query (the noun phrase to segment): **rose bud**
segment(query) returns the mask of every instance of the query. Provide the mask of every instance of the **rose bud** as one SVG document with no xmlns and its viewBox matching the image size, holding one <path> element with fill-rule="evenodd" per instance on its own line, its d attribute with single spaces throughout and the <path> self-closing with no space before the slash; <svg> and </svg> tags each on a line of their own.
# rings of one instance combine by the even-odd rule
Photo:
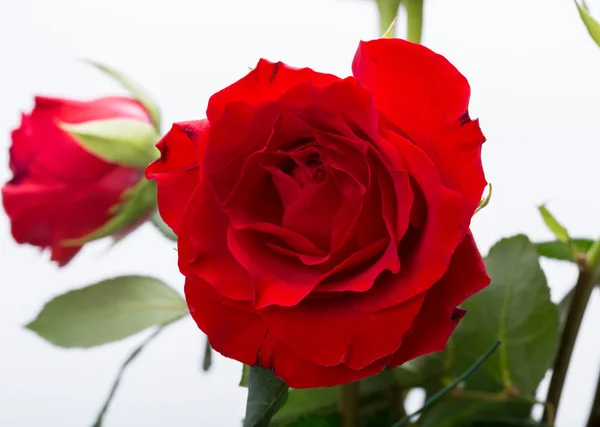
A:
<svg viewBox="0 0 600 427">
<path fill-rule="evenodd" d="M 158 156 L 155 146 L 158 134 L 146 109 L 139 101 L 123 97 L 103 98 L 87 102 L 54 98 L 36 97 L 33 112 L 22 116 L 21 126 L 13 131 L 10 152 L 10 167 L 14 177 L 2 187 L 2 197 L 5 210 L 10 219 L 12 235 L 16 241 L 50 249 L 52 260 L 63 266 L 72 259 L 86 242 L 109 235 L 120 237 L 136 226 L 155 205 L 155 187 L 143 178 L 143 168 Z"/>
<path fill-rule="evenodd" d="M 163 155 L 147 168 L 147 176 L 157 181 L 159 212 L 178 237 L 179 268 L 186 278 L 185 291 L 191 314 L 216 351 L 246 364 L 267 368 L 293 388 L 331 386 L 368 377 L 427 353 L 441 350 L 465 312 L 457 306 L 490 283 L 469 226 L 486 184 L 481 162 L 481 146 L 485 139 L 477 122 L 468 116 L 470 90 L 467 80 L 443 57 L 422 46 L 397 39 L 382 39 L 360 43 L 352 64 L 353 77 L 343 78 L 262 60 L 247 76 L 209 98 L 206 119 L 176 124 L 157 145 Z"/>
</svg>

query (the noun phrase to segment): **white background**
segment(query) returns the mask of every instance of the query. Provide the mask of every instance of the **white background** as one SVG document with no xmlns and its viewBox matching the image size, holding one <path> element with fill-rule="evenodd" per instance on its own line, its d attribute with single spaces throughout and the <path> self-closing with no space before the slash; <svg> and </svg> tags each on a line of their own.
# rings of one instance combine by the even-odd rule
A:
<svg viewBox="0 0 600 427">
<path fill-rule="evenodd" d="M 0 0 L 0 181 L 9 180 L 7 152 L 10 131 L 18 122 L 20 112 L 30 110 L 34 94 L 88 97 L 122 92 L 116 84 L 78 61 L 78 57 L 95 59 L 124 71 L 145 85 L 163 107 L 165 129 L 174 121 L 203 118 L 208 96 L 245 74 L 262 57 L 346 76 L 358 41 L 378 35 L 376 9 L 371 0 Z M 483 253 L 500 237 L 526 232 L 534 239 L 550 239 L 535 207 L 544 201 L 575 236 L 600 236 L 600 200 L 598 192 L 600 145 L 600 50 L 590 39 L 571 0 L 428 0 L 423 43 L 448 57 L 469 79 L 472 86 L 472 116 L 479 117 L 488 140 L 484 149 L 485 170 L 495 189 L 491 204 L 473 220 L 473 229 Z M 59 270 L 34 248 L 16 245 L 11 239 L 7 217 L 0 215 L 0 425 L 7 427 L 83 427 L 90 425 L 121 362 L 142 336 L 90 350 L 65 350 L 53 347 L 22 327 L 56 294 L 119 274 L 153 274 L 180 290 L 182 286 L 173 246 L 147 225 L 109 252 L 107 241 L 90 245 L 67 267 Z M 204 338 L 189 319 L 169 328 L 131 365 L 106 419 L 105 427 L 202 426 L 239 426 L 247 395 L 238 385 L 240 364 L 218 356 L 209 374 L 199 372 Z M 600 297 L 595 292 L 580 335 L 557 423 L 559 427 L 584 426 L 600 366 Z M 576 277 L 570 265 L 545 262 L 554 300 L 559 300 Z M 600 15 L 600 0 L 588 2 Z"/>
</svg>

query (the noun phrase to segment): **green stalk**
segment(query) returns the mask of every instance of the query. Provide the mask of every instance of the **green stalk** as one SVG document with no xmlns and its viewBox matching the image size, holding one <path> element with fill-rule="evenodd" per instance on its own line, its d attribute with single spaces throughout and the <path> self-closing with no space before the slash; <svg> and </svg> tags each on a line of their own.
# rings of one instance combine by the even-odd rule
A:
<svg viewBox="0 0 600 427">
<path fill-rule="evenodd" d="M 421 43 L 423 24 L 423 18 L 424 0 L 403 0 L 407 15 L 407 40 L 416 43 Z"/>
<path fill-rule="evenodd" d="M 552 376 L 546 400 L 547 405 L 542 418 L 543 422 L 548 422 L 552 415 L 548 409 L 553 407 L 553 412 L 557 413 L 565 381 L 575 344 L 584 315 L 591 295 L 594 287 L 600 277 L 600 240 L 597 240 L 587 253 L 587 261 L 581 265 L 579 275 L 573 291 L 573 296 L 569 308 L 560 340 L 558 352 L 554 363 Z"/>
<path fill-rule="evenodd" d="M 341 417 L 341 427 L 359 427 L 360 423 L 359 410 L 359 404 L 360 384 L 359 381 L 348 383 L 340 386 L 339 406 Z"/>
<path fill-rule="evenodd" d="M 401 0 L 375 0 L 379 11 L 380 23 L 380 35 L 384 34 L 388 29 L 393 21 L 397 16 Z"/>
</svg>

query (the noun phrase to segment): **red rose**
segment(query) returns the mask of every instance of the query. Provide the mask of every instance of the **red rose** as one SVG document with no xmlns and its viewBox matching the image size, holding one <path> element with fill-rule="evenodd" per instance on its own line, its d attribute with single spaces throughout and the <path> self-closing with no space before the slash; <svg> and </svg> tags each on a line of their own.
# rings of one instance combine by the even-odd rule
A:
<svg viewBox="0 0 600 427">
<path fill-rule="evenodd" d="M 77 124 L 110 119 L 130 119 L 150 123 L 149 115 L 140 103 L 131 99 L 118 97 L 104 98 L 88 102 L 38 97 L 31 115 L 23 115 L 20 127 L 12 132 L 12 145 L 10 149 L 10 167 L 14 176 L 1 190 L 5 210 L 10 218 L 12 234 L 18 243 L 27 243 L 51 250 L 51 259 L 62 266 L 69 262 L 82 246 L 64 245 L 65 240 L 81 238 L 103 226 L 112 217 L 111 208 L 119 202 L 125 190 L 138 183 L 143 174 L 139 169 L 110 163 L 84 149 L 74 137 L 60 126 L 64 124 Z"/>
<path fill-rule="evenodd" d="M 191 314 L 217 351 L 240 362 L 269 368 L 293 388 L 330 386 L 367 377 L 421 355 L 442 349 L 464 312 L 456 306 L 490 282 L 468 226 L 486 184 L 479 155 L 484 138 L 477 122 L 470 119 L 467 112 L 470 90 L 467 80 L 444 58 L 419 45 L 396 39 L 382 39 L 360 44 L 353 62 L 353 76 L 343 79 L 306 68 L 297 69 L 263 60 L 248 75 L 210 98 L 206 120 L 176 124 L 158 144 L 163 156 L 147 168 L 147 176 L 157 180 L 159 211 L 178 236 L 179 269 L 186 277 L 185 291 Z"/>
</svg>

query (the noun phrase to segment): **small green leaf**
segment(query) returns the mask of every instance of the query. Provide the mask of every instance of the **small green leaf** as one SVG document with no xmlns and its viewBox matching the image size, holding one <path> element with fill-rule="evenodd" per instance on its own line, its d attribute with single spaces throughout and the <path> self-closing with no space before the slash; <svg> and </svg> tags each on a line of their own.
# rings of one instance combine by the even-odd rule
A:
<svg viewBox="0 0 600 427">
<path fill-rule="evenodd" d="M 590 35 L 599 47 L 600 45 L 600 24 L 590 15 L 589 10 L 584 0 L 580 5 L 576 0 L 575 3 L 578 9 L 580 16 L 584 23 Z"/>
<path fill-rule="evenodd" d="M 483 196 L 478 205 L 474 213 L 475 214 L 477 213 L 488 205 L 491 199 L 492 193 L 493 188 L 491 183 L 489 183 L 488 186 L 488 190 L 487 194 Z"/>
<path fill-rule="evenodd" d="M 133 227 L 147 215 L 156 204 L 156 185 L 155 181 L 148 181 L 143 178 L 134 186 L 124 192 L 120 203 L 116 205 L 111 209 L 112 217 L 108 222 L 98 229 L 91 233 L 83 237 L 74 239 L 68 239 L 61 241 L 61 245 L 66 246 L 81 246 L 88 242 L 112 235 L 113 236 L 123 232 L 128 228 Z"/>
<path fill-rule="evenodd" d="M 206 339 L 202 368 L 205 372 L 209 370 L 212 364 L 212 349 L 208 339 Z"/>
<path fill-rule="evenodd" d="M 134 350 L 125 361 L 121 367 L 114 381 L 108 396 L 92 427 L 101 427 L 102 425 L 104 416 L 108 409 L 118 387 L 127 366 L 138 356 L 148 343 L 154 339 L 162 330 L 165 325 L 158 328 L 137 347 Z"/>
<path fill-rule="evenodd" d="M 162 235 L 168 239 L 173 241 L 177 241 L 177 236 L 171 229 L 162 219 L 158 211 L 155 211 L 151 217 L 151 221 L 154 226 L 160 231 Z"/>
<path fill-rule="evenodd" d="M 86 61 L 91 65 L 113 78 L 127 90 L 130 92 L 132 96 L 142 104 L 150 116 L 156 132 L 160 133 L 160 112 L 156 103 L 138 83 L 115 70 L 105 65 L 92 61 Z"/>
<path fill-rule="evenodd" d="M 395 31 L 396 22 L 397 18 L 393 18 L 392 22 L 389 27 L 381 37 L 382 38 L 393 38 Z"/>
<path fill-rule="evenodd" d="M 242 373 L 239 384 L 240 387 L 248 387 L 250 370 L 250 366 L 243 364 L 242 367 Z"/>
<path fill-rule="evenodd" d="M 188 311 L 186 303 L 178 293 L 158 279 L 140 276 L 124 276 L 103 281 L 81 289 L 70 291 L 55 298 L 46 304 L 35 320 L 25 326 L 48 341 L 60 347 L 91 347 L 119 340 L 139 332 L 151 326 L 166 324 L 185 315 Z"/>
<path fill-rule="evenodd" d="M 250 368 L 247 405 L 246 408 L 246 414 L 243 425 L 245 427 L 267 427 L 272 417 L 285 403 L 288 397 L 288 385 L 273 375 L 273 371 L 255 366 Z"/>
<path fill-rule="evenodd" d="M 491 357 L 489 361 L 468 380 L 466 385 L 468 389 L 490 392 L 516 388 L 520 393 L 530 394 L 534 391 L 552 363 L 559 333 L 558 307 L 550 301 L 550 294 L 544 273 L 540 267 L 536 248 L 525 235 L 517 236 L 502 240 L 492 247 L 485 261 L 492 282 L 488 287 L 472 297 L 462 305 L 468 312 L 451 338 L 453 365 L 452 370 L 455 374 L 463 370 L 496 339 L 503 341 L 499 351 Z"/>
<path fill-rule="evenodd" d="M 151 124 L 141 121 L 130 119 L 115 118 L 111 119 L 90 121 L 77 124 L 59 123 L 60 127 L 75 137 L 84 149 L 108 162 L 143 169 L 160 155 L 155 146 L 159 136 Z"/>
<path fill-rule="evenodd" d="M 538 207 L 544 221 L 549 229 L 556 237 L 560 241 L 567 243 L 570 239 L 569 235 L 567 231 L 555 218 L 548 210 L 544 205 Z"/>
<path fill-rule="evenodd" d="M 540 256 L 553 259 L 576 262 L 573 258 L 572 250 L 568 243 L 563 242 L 559 240 L 551 241 L 535 243 L 536 248 Z M 593 240 L 581 238 L 581 239 L 575 238 L 570 240 L 576 252 L 584 254 L 590 249 L 593 244 Z"/>
</svg>

